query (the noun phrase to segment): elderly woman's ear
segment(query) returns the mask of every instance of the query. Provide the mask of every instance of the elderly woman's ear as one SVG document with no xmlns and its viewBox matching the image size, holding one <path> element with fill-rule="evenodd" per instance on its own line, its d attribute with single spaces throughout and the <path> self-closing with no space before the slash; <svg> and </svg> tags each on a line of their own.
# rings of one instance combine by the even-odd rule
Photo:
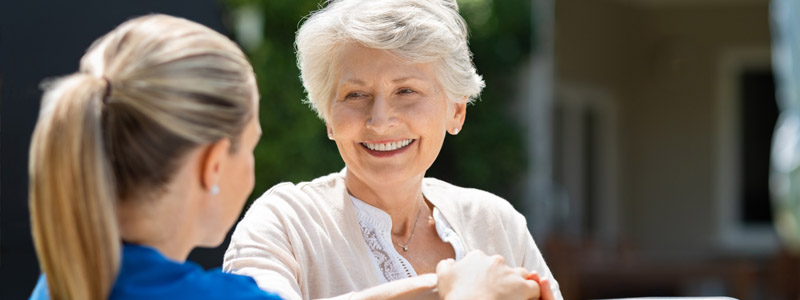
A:
<svg viewBox="0 0 800 300">
<path fill-rule="evenodd" d="M 335 140 L 332 128 L 326 121 L 325 125 L 326 123 L 327 136 L 329 140 Z"/>
<path fill-rule="evenodd" d="M 465 121 L 467 101 L 466 96 L 461 101 L 457 102 L 453 102 L 451 106 L 452 108 L 452 114 L 448 114 L 449 119 L 447 123 L 447 131 L 453 135 L 457 135 L 461 130 Z"/>
</svg>

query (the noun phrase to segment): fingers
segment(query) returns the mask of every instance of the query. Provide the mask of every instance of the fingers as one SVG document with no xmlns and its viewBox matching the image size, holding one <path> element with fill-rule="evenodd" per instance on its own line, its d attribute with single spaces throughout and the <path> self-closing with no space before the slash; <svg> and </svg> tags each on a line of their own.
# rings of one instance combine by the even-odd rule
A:
<svg viewBox="0 0 800 300">
<path fill-rule="evenodd" d="M 438 278 L 437 274 L 429 273 L 427 274 L 422 274 L 415 277 L 419 282 L 422 286 L 426 286 L 431 288 L 435 288 L 436 287 L 438 282 Z"/>
<path fill-rule="evenodd" d="M 543 279 L 539 281 L 540 292 L 541 294 L 541 300 L 555 300 L 553 293 L 550 286 L 549 281 L 548 279 Z"/>
<path fill-rule="evenodd" d="M 536 273 L 532 273 L 526 269 L 521 267 L 517 267 L 513 269 L 513 272 L 520 275 L 523 279 L 528 280 L 530 280 L 530 276 L 531 276 Z M 539 281 L 537 280 L 536 280 L 537 282 Z"/>
<path fill-rule="evenodd" d="M 531 272 L 524 268 L 518 267 L 514 268 L 514 272 L 520 275 L 525 280 L 525 284 L 530 296 L 528 299 L 554 300 L 552 292 L 549 287 L 549 283 L 545 280 L 543 282 L 537 272 Z"/>
<path fill-rule="evenodd" d="M 442 260 L 438 263 L 436 269 L 436 273 L 439 274 L 446 272 L 452 268 L 455 263 L 455 260 L 451 258 L 447 258 L 449 259 Z"/>
<path fill-rule="evenodd" d="M 541 288 L 539 283 L 535 281 L 531 280 L 524 280 L 523 283 L 525 284 L 527 299 L 540 299 L 542 294 L 541 293 Z"/>
<path fill-rule="evenodd" d="M 452 259 L 446 259 L 439 262 L 436 267 L 438 279 L 437 287 L 439 296 L 444 297 L 459 295 L 472 295 L 468 297 L 483 299 L 535 299 L 554 300 L 546 280 L 543 286 L 539 275 L 524 268 L 518 267 L 509 267 L 505 259 L 499 255 L 489 256 L 479 251 L 471 251 L 459 263 Z"/>
<path fill-rule="evenodd" d="M 495 265 L 503 266 L 507 264 L 506 263 L 505 258 L 499 255 L 493 255 L 489 257 L 491 262 Z"/>
</svg>

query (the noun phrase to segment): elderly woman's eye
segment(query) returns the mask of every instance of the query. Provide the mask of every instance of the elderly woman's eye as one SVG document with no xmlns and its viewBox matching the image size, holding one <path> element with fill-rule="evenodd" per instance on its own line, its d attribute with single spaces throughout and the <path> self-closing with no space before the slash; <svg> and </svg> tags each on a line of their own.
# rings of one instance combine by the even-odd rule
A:
<svg viewBox="0 0 800 300">
<path fill-rule="evenodd" d="M 350 92 L 352 93 L 348 93 L 345 97 L 346 99 L 353 98 L 360 98 L 365 96 L 365 94 L 360 92 Z"/>
<path fill-rule="evenodd" d="M 407 88 L 403 88 L 398 91 L 398 94 L 408 94 L 415 93 L 415 91 L 411 89 Z"/>
</svg>

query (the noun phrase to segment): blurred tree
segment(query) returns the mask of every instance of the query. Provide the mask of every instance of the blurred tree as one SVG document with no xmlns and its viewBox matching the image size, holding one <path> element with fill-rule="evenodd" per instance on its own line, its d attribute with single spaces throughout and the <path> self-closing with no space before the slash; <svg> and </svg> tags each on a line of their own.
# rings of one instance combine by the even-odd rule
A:
<svg viewBox="0 0 800 300">
<path fill-rule="evenodd" d="M 527 167 L 520 126 L 515 120 L 511 107 L 517 96 L 518 74 L 531 48 L 531 5 L 529 0 L 459 0 L 462 14 L 469 24 L 471 35 L 470 46 L 474 53 L 474 60 L 487 85 L 480 100 L 468 109 L 468 117 L 463 131 L 457 136 L 448 136 L 442 151 L 428 174 L 458 185 L 478 188 L 493 192 L 513 202 L 520 197 L 516 186 Z M 236 40 L 244 45 L 257 73 L 261 99 L 260 114 L 264 138 L 256 149 L 256 185 L 252 198 L 257 197 L 271 186 L 282 181 L 306 181 L 341 169 L 344 165 L 333 142 L 327 139 L 324 124 L 309 107 L 301 101 L 305 98 L 300 80 L 293 47 L 294 35 L 304 16 L 325 5 L 316 0 L 272 1 L 264 0 L 225 0 Z"/>
</svg>

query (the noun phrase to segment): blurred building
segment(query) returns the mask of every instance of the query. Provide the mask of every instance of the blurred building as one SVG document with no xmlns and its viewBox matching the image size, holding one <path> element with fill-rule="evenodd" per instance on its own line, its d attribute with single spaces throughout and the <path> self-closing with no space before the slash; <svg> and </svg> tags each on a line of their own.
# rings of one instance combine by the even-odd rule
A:
<svg viewBox="0 0 800 300">
<path fill-rule="evenodd" d="M 726 295 L 744 299 L 797 299 L 799 269 L 794 257 L 784 253 L 773 228 L 768 185 L 770 144 L 777 115 L 771 67 L 769 0 L 560 0 L 539 2 L 554 15 L 538 24 L 544 43 L 538 55 L 550 56 L 552 86 L 549 122 L 537 125 L 547 129 L 549 148 L 540 159 L 551 159 L 545 175 L 551 179 L 546 192 L 550 200 L 536 202 L 533 207 L 544 208 L 552 217 L 535 231 L 546 233 L 546 256 L 568 299 L 584 299 L 609 297 Z M 542 80 L 540 75 L 534 70 L 534 80 Z"/>
</svg>

